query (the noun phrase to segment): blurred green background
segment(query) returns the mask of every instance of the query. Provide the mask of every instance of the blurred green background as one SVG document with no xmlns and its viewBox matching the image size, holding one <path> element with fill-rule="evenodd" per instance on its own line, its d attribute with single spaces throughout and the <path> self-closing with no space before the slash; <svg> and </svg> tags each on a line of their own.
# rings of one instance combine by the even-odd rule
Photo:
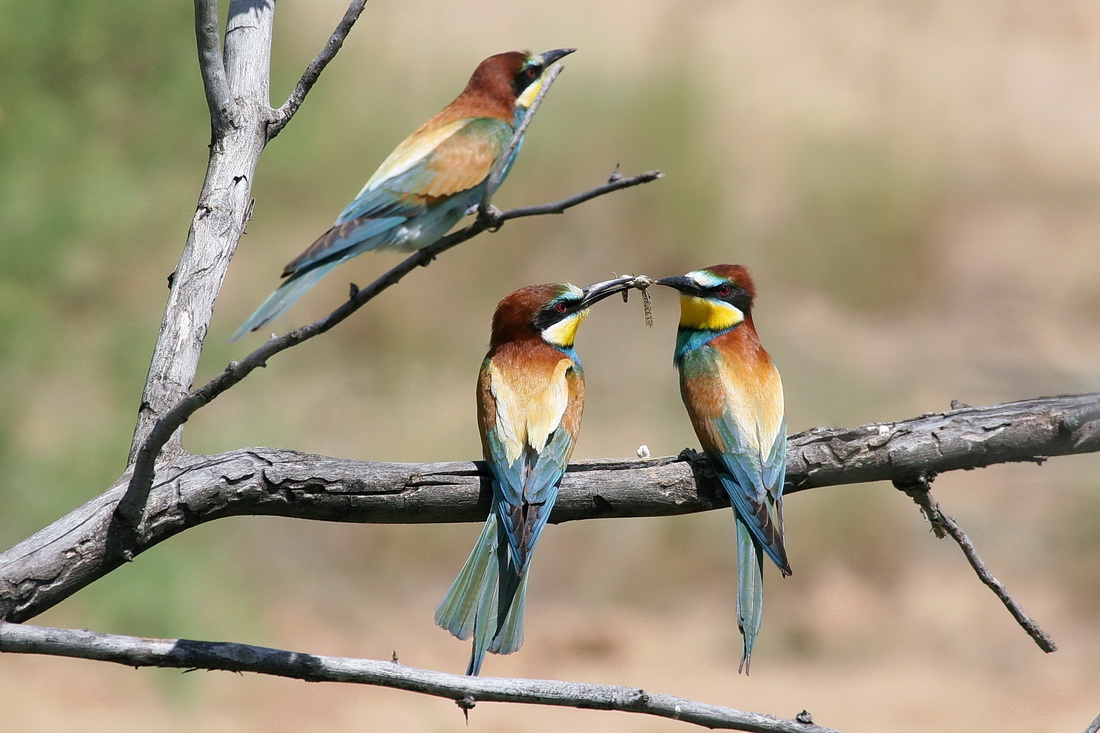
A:
<svg viewBox="0 0 1100 733">
<path fill-rule="evenodd" d="M 260 343 L 226 344 L 227 336 L 276 284 L 280 268 L 322 232 L 397 142 L 457 94 L 479 59 L 501 50 L 578 47 L 541 110 L 497 205 L 508 207 L 552 200 L 601 183 L 617 164 L 628 174 L 659 167 L 667 179 L 592 202 L 563 216 L 517 221 L 442 256 L 333 332 L 279 357 L 190 421 L 184 442 L 197 453 L 261 444 L 363 459 L 417 461 L 477 458 L 472 389 L 496 300 L 519 285 L 548 281 L 594 282 L 625 271 L 662 276 L 724 261 L 748 264 L 758 279 L 757 327 L 784 374 L 791 430 L 896 419 L 949 407 L 1100 389 L 1100 95 L 1100 7 L 1090 0 L 1016 3 L 663 0 L 537 3 L 374 0 L 295 120 L 266 151 L 258 171 L 255 212 L 219 301 L 199 377 L 203 382 Z M 1100 708 L 1099 459 L 1087 456 L 941 476 L 935 495 L 966 528 L 997 574 L 1062 647 L 1042 655 L 975 578 L 956 549 L 932 538 L 910 500 L 882 484 L 827 489 L 794 495 L 786 507 L 793 578 L 768 577 L 768 605 L 751 678 L 737 675 L 732 521 L 727 512 L 680 518 L 581 522 L 547 531 L 531 588 L 526 649 L 488 662 L 485 673 L 625 684 L 788 717 L 806 707 L 820 723 L 848 731 L 1081 730 Z M 8 547 L 98 493 L 122 471 L 149 357 L 205 168 L 208 117 L 196 66 L 191 3 L 0 3 L 0 501 L 0 543 Z M 431 615 L 478 532 L 475 526 L 356 526 L 240 517 L 198 528 L 160 546 L 34 621 L 129 634 L 233 640 L 318 653 L 371 657 L 457 672 L 468 649 L 432 625 Z M 462 730 L 452 703 L 383 690 L 222 675 L 116 669 L 81 661 L 3 656 L 0 672 L 6 730 L 60 730 Z M 646 330 L 638 303 L 602 305 L 578 337 L 590 394 L 577 457 L 632 456 L 641 443 L 660 456 L 697 444 L 680 406 L 670 361 L 676 298 L 655 292 L 655 328 Z M 283 2 L 276 17 L 272 100 L 278 105 L 345 10 L 341 1 Z M 680 723 L 590 712 L 481 705 L 471 715 L 479 731 L 548 730 L 583 724 L 610 731 L 686 731 Z M 343 266 L 274 326 L 281 332 L 319 317 L 343 300 L 349 280 L 363 284 L 398 260 L 379 254 Z"/>
</svg>

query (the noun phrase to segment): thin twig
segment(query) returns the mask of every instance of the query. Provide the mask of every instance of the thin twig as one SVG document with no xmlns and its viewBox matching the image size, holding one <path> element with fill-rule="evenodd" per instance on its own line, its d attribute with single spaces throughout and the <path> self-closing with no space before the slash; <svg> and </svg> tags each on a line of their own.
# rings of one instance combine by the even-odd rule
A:
<svg viewBox="0 0 1100 733">
<path fill-rule="evenodd" d="M 491 201 L 501 183 L 510 161 L 522 142 L 524 136 L 544 98 L 563 68 L 560 64 L 555 64 L 546 74 L 539 91 L 490 173 L 482 198 L 478 206 L 477 213 L 479 219 L 485 219 L 491 216 Z"/>
<path fill-rule="evenodd" d="M 489 229 L 497 229 L 508 219 L 532 215 L 529 207 L 496 214 L 487 219 L 478 218 L 465 228 L 451 234 L 416 252 L 367 286 L 358 290 L 341 306 L 324 318 L 279 337 L 273 337 L 238 362 L 231 362 L 222 373 L 181 400 L 153 425 L 146 440 L 136 455 L 128 491 L 122 502 L 128 507 L 143 504 L 152 486 L 156 460 L 168 439 L 199 409 L 242 380 L 258 367 L 263 367 L 272 356 L 327 331 L 348 317 L 366 303 L 420 266 L 426 266 L 439 254 Z M 650 171 L 633 177 L 623 178 L 548 205 L 556 214 L 598 196 L 662 178 L 660 171 Z"/>
<path fill-rule="evenodd" d="M 199 65 L 208 106 L 210 111 L 213 137 L 217 138 L 221 131 L 235 123 L 234 106 L 227 78 L 219 29 L 217 0 L 195 0 L 195 23 Z"/>
<path fill-rule="evenodd" d="M 325 68 L 330 63 L 341 48 L 345 39 L 363 11 L 367 0 L 352 0 L 346 12 L 319 54 L 309 65 L 285 102 L 275 113 L 273 121 L 269 124 L 267 134 L 269 141 L 275 137 L 289 122 L 297 111 Z"/>
<path fill-rule="evenodd" d="M 973 543 L 955 520 L 942 512 L 938 504 L 931 495 L 931 476 L 925 474 L 906 481 L 895 480 L 894 485 L 913 499 L 921 509 L 937 537 L 942 539 L 946 535 L 950 536 L 961 548 L 968 561 L 980 579 L 1001 601 L 1013 617 L 1043 651 L 1049 653 L 1056 651 L 1057 647 L 1050 636 L 1031 618 L 1024 612 L 1003 583 L 996 579 L 979 556 Z"/>
<path fill-rule="evenodd" d="M 560 214 L 577 205 L 610 192 L 650 182 L 665 177 L 658 169 L 627 178 L 620 177 L 612 179 L 607 183 L 584 192 L 558 201 L 545 204 L 514 208 L 501 214 L 499 219 L 490 222 L 494 227 L 506 220 L 541 215 Z"/>
<path fill-rule="evenodd" d="M 1084 733 L 1100 733 L 1100 715 L 1098 715 L 1092 722 L 1089 726 Z"/>
<path fill-rule="evenodd" d="M 209 642 L 179 639 L 152 639 L 0 622 L 0 652 L 30 653 L 108 661 L 127 666 L 216 670 L 257 673 L 316 682 L 326 681 L 374 685 L 399 689 L 464 702 L 468 709 L 478 702 L 505 702 L 639 713 L 678 720 L 706 727 L 762 733 L 837 733 L 825 727 L 698 702 L 663 694 L 651 694 L 637 688 L 547 680 L 463 676 L 410 667 L 389 661 L 323 656 L 227 642 Z"/>
</svg>

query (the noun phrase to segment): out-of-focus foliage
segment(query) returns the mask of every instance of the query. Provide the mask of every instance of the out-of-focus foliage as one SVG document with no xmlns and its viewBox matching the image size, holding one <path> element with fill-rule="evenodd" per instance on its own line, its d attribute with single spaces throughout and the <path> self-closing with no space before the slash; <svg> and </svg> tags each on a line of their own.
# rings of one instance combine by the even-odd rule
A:
<svg viewBox="0 0 1100 733">
<path fill-rule="evenodd" d="M 266 150 L 255 184 L 256 212 L 226 281 L 199 374 L 204 381 L 261 340 L 229 345 L 224 339 L 275 285 L 282 266 L 324 230 L 394 144 L 453 97 L 479 59 L 504 49 L 578 46 L 539 114 L 497 205 L 507 207 L 555 199 L 603 181 L 618 163 L 626 173 L 660 167 L 668 179 L 546 219 L 517 221 L 445 255 L 326 336 L 279 357 L 188 423 L 185 445 L 206 453 L 260 443 L 364 459 L 419 461 L 477 457 L 472 388 L 496 300 L 524 283 L 567 280 L 583 285 L 628 270 L 662 276 L 724 261 L 750 265 L 762 290 L 755 322 L 784 375 L 791 429 L 902 418 L 961 400 L 973 404 L 1100 388 L 1100 206 L 1100 7 L 1090 0 L 1008 3 L 565 0 L 559 3 L 374 1 L 292 124 Z M 1094 456 L 941 477 L 935 492 L 1063 649 L 1042 658 L 947 544 L 932 540 L 909 500 L 880 485 L 830 489 L 792 496 L 786 513 L 794 578 L 768 577 L 768 604 L 751 679 L 736 677 L 732 521 L 726 515 L 591 522 L 549 529 L 531 590 L 527 647 L 513 658 L 488 660 L 486 673 L 608 681 L 789 715 L 806 706 L 820 723 L 855 730 L 928 731 L 949 718 L 961 729 L 1082 729 L 1094 713 L 1098 650 L 1098 461 Z M 7 547 L 97 493 L 122 470 L 151 346 L 204 172 L 209 129 L 196 65 L 190 3 L 0 3 L 0 541 Z M 186 532 L 76 596 L 40 620 L 122 633 L 220 638 L 326 653 L 369 656 L 459 670 L 467 648 L 432 626 L 431 613 L 476 535 L 476 527 L 342 526 L 242 517 Z M 15 728 L 183 729 L 158 679 L 188 692 L 190 723 L 236 730 L 288 727 L 452 730 L 462 724 L 452 706 L 393 693 L 210 676 L 120 672 L 62 660 L 4 659 L 0 687 L 27 701 Z M 645 329 L 638 302 L 602 304 L 578 336 L 590 394 L 577 457 L 674 453 L 696 443 L 680 407 L 670 357 L 676 298 L 655 292 L 656 327 Z M 344 11 L 338 0 L 278 5 L 272 91 L 278 105 Z M 280 332 L 323 315 L 343 299 L 348 281 L 364 283 L 397 260 L 387 253 L 349 262 L 274 325 Z M 593 713 L 478 707 L 473 716 L 486 730 L 555 730 Z M 79 680 L 84 697 L 63 709 L 43 698 L 44 681 Z M 600 716 L 606 730 L 681 730 L 678 723 Z"/>
</svg>

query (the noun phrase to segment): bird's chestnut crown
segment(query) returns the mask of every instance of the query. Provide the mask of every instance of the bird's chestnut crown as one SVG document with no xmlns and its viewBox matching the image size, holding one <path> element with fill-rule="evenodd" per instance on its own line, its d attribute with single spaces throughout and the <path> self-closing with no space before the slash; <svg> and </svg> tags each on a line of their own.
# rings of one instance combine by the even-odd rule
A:
<svg viewBox="0 0 1100 733">
<path fill-rule="evenodd" d="M 591 305 L 614 294 L 620 293 L 632 287 L 633 278 L 623 277 L 580 288 L 568 283 L 533 285 L 522 288 L 508 295 L 498 304 L 493 320 L 491 345 L 496 346 L 508 341 L 530 338 L 539 338 L 552 345 L 567 349 L 572 347 L 577 329 L 587 316 Z"/>
<path fill-rule="evenodd" d="M 750 311 L 755 294 L 755 288 L 747 269 L 738 265 L 716 265 L 679 276 L 662 278 L 656 282 L 681 291 L 681 327 L 702 330 L 726 330 L 740 323 Z"/>
</svg>

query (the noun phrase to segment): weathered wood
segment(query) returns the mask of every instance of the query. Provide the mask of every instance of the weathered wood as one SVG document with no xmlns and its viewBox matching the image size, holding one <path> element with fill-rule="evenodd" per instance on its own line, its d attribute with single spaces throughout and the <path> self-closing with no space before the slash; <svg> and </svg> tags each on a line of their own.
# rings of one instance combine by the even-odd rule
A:
<svg viewBox="0 0 1100 733">
<path fill-rule="evenodd" d="M 158 470 L 143 521 L 128 548 L 135 555 L 192 526 L 223 517 L 242 515 L 269 515 L 339 522 L 406 523 L 482 521 L 488 512 L 489 488 L 481 462 L 410 464 L 355 461 L 266 448 L 255 448 L 208 456 L 179 455 Z M 1044 398 L 987 407 L 968 407 L 897 422 L 871 424 L 851 429 L 817 428 L 791 437 L 787 493 L 823 486 L 879 480 L 906 481 L 918 475 L 929 478 L 940 472 L 1017 461 L 1041 461 L 1051 456 L 1100 450 L 1100 394 Z M 104 493 L 0 556 L 0 619 L 27 621 L 122 564 L 126 557 L 113 551 L 119 530 L 113 523 L 114 508 L 126 491 L 128 474 Z M 703 460 L 691 455 L 638 460 L 591 460 L 572 464 L 565 476 L 551 523 L 594 518 L 674 515 L 708 510 L 728 505 Z"/>
</svg>

